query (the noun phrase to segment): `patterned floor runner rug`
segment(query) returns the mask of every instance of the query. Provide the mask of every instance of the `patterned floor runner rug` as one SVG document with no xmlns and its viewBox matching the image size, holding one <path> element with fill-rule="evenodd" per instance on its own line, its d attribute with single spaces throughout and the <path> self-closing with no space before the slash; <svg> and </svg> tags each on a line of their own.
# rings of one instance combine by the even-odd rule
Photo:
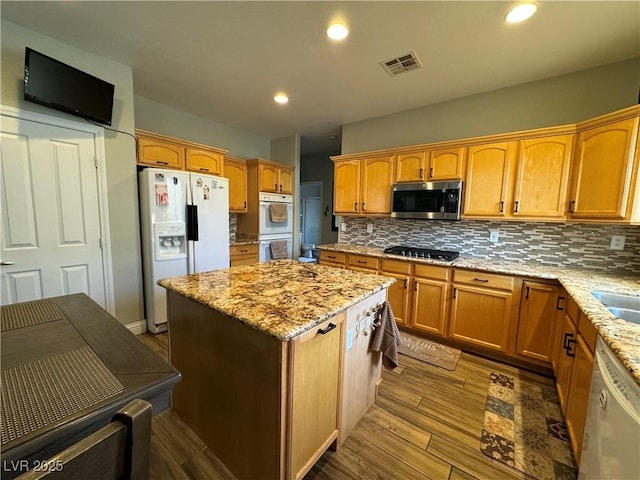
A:
<svg viewBox="0 0 640 480">
<path fill-rule="evenodd" d="M 498 373 L 491 373 L 480 447 L 483 453 L 496 461 L 503 463 L 538 480 L 576 480 L 577 470 L 567 430 L 563 420 L 558 398 L 554 387 L 541 385 Z"/>
<path fill-rule="evenodd" d="M 397 352 L 451 371 L 455 370 L 461 354 L 460 350 L 448 347 L 425 339 L 417 336 L 402 332 L 400 345 Z"/>
</svg>

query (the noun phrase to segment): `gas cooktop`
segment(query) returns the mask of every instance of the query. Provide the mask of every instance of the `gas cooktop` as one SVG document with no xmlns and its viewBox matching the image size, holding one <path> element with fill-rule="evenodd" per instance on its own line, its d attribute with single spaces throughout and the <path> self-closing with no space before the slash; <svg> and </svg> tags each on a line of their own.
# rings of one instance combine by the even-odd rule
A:
<svg viewBox="0 0 640 480">
<path fill-rule="evenodd" d="M 399 255 L 414 258 L 424 258 L 448 261 L 453 261 L 459 256 L 459 252 L 452 251 L 438 250 L 401 246 L 393 246 L 385 249 L 384 253 Z"/>
</svg>

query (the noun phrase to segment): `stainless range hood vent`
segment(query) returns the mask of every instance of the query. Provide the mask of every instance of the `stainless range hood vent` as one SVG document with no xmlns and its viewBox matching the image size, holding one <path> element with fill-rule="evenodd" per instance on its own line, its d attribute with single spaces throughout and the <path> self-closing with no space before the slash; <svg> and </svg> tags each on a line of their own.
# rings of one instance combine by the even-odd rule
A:
<svg viewBox="0 0 640 480">
<path fill-rule="evenodd" d="M 391 76 L 396 76 L 402 73 L 422 68 L 422 64 L 413 50 L 403 55 L 384 61 L 380 62 L 380 64 L 387 73 Z"/>
</svg>

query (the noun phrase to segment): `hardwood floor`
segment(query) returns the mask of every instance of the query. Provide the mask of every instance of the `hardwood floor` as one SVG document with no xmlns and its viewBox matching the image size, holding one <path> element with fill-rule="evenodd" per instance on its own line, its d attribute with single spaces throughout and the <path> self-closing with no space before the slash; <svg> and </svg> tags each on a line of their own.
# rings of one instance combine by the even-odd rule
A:
<svg viewBox="0 0 640 480">
<path fill-rule="evenodd" d="M 553 385 L 552 380 L 514 367 L 508 366 L 463 352 L 455 371 L 448 371 L 401 355 L 400 366 L 394 372 L 384 371 L 377 402 L 370 409 L 338 452 L 327 451 L 306 476 L 305 480 L 321 479 L 410 480 L 528 479 L 531 478 L 483 455 L 479 449 L 479 444 L 490 372 L 494 371 L 548 385 Z M 154 416 L 152 430 L 152 447 L 149 479 L 234 479 L 233 475 L 220 463 L 201 440 L 170 410 Z M 144 334 L 138 337 L 161 356 L 167 358 L 167 334 L 154 335 Z"/>
</svg>

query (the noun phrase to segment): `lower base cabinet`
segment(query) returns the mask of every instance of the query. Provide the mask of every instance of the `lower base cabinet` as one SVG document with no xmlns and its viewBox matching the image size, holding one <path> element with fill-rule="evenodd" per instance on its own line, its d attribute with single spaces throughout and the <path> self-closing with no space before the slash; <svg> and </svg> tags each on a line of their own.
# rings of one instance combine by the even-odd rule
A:
<svg viewBox="0 0 640 480">
<path fill-rule="evenodd" d="M 516 354 L 544 362 L 551 362 L 553 355 L 554 336 L 552 335 L 559 305 L 558 292 L 558 286 L 537 282 L 525 281 L 523 283 L 519 314 L 518 328 L 516 340 Z"/>
<path fill-rule="evenodd" d="M 410 273 L 411 271 L 411 264 L 406 262 L 382 259 L 381 275 L 395 278 L 396 282 L 388 289 L 388 297 L 396 322 L 401 325 L 405 325 L 409 323 L 409 312 L 410 291 L 409 286 L 411 279 Z"/>
<path fill-rule="evenodd" d="M 442 336 L 447 335 L 447 323 L 449 312 L 449 305 L 450 289 L 449 282 L 451 270 L 447 268 L 427 265 L 416 265 L 413 278 L 412 327 L 418 330 Z"/>
</svg>

